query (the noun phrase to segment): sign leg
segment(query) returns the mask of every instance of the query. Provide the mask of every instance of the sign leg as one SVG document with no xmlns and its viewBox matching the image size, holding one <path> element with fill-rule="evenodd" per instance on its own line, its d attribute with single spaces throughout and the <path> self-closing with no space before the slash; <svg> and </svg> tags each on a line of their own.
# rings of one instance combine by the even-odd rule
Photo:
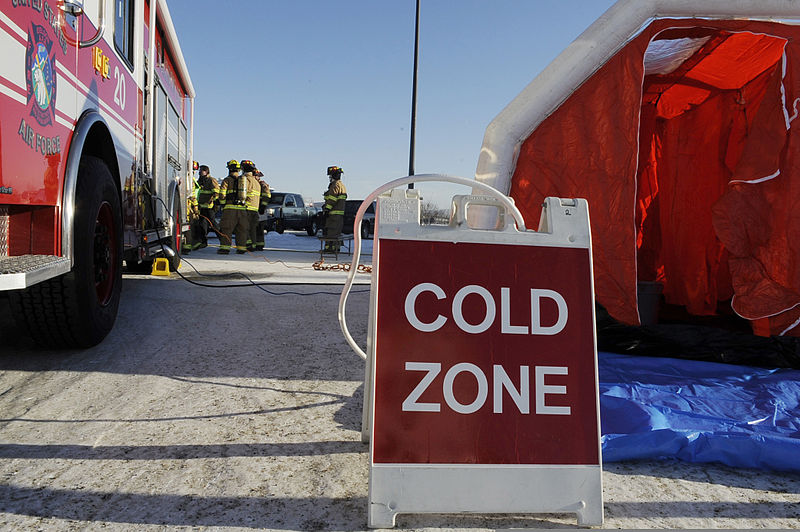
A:
<svg viewBox="0 0 800 532">
<path fill-rule="evenodd" d="M 585 507 L 577 511 L 577 522 L 579 526 L 599 526 L 603 524 L 603 508 L 601 499 L 596 499 L 586 504 L 584 501 Z"/>
<path fill-rule="evenodd" d="M 365 365 L 364 392 L 362 415 L 361 442 L 369 444 L 371 431 L 372 397 L 372 387 L 373 383 L 372 374 L 372 358 L 368 351 L 367 359 Z"/>
<path fill-rule="evenodd" d="M 397 513 L 392 510 L 385 504 L 373 502 L 370 505 L 368 515 L 368 526 L 371 528 L 393 528 L 395 525 L 395 518 Z"/>
</svg>

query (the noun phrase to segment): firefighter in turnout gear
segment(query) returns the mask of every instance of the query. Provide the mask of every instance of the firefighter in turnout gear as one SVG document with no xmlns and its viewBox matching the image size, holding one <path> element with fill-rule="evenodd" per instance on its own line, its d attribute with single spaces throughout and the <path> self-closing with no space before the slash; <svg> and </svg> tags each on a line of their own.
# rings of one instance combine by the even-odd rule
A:
<svg viewBox="0 0 800 532">
<path fill-rule="evenodd" d="M 345 187 L 341 180 L 343 170 L 337 166 L 329 166 L 327 170 L 327 174 L 329 178 L 329 186 L 327 190 L 324 194 L 323 216 L 325 217 L 324 238 L 329 239 L 335 238 L 340 236 L 343 228 L 345 203 L 347 196 L 347 192 Z M 342 242 L 340 241 L 326 240 L 325 247 L 325 251 L 338 252 Z"/>
<path fill-rule="evenodd" d="M 239 200 L 239 191 L 241 178 L 240 173 L 240 164 L 236 159 L 227 162 L 228 175 L 222 182 L 220 186 L 219 201 L 222 211 L 222 215 L 219 228 L 220 246 L 216 253 L 223 254 L 229 254 L 234 234 L 236 238 L 237 251 L 241 250 L 243 254 L 246 250 L 246 240 L 248 236 L 247 227 L 247 215 L 243 199 Z"/>
<path fill-rule="evenodd" d="M 182 241 L 182 252 L 187 254 L 202 247 L 202 229 L 198 204 L 197 195 L 199 188 L 197 181 L 193 180 L 193 192 L 187 196 L 187 217 L 190 228 L 188 234 Z"/>
<path fill-rule="evenodd" d="M 254 174 L 258 179 L 260 186 L 260 199 L 257 213 L 254 219 L 255 234 L 253 239 L 255 251 L 263 251 L 265 244 L 265 222 L 260 222 L 259 219 L 260 215 L 263 215 L 267 208 L 268 202 L 271 197 L 271 191 L 269 186 L 262 178 L 265 174 L 256 169 Z"/>
<path fill-rule="evenodd" d="M 250 160 L 241 160 L 241 166 L 242 174 L 239 185 L 239 195 L 244 198 L 244 204 L 246 215 L 246 229 L 247 233 L 246 248 L 247 251 L 255 251 L 255 243 L 257 240 L 258 214 L 260 202 L 261 190 L 261 185 L 256 175 L 257 169 L 254 163 Z M 237 239 L 237 253 L 241 253 L 239 246 L 238 236 Z M 263 243 L 263 232 L 261 239 Z"/>
<path fill-rule="evenodd" d="M 215 217 L 217 209 L 216 201 L 219 195 L 219 184 L 210 174 L 209 166 L 201 165 L 199 168 L 199 176 L 197 182 L 199 186 L 197 193 L 197 198 L 199 210 L 201 231 L 200 235 L 201 247 L 202 248 L 207 246 L 207 235 L 210 230 L 214 231 L 218 238 L 220 238 L 219 231 Z"/>
</svg>

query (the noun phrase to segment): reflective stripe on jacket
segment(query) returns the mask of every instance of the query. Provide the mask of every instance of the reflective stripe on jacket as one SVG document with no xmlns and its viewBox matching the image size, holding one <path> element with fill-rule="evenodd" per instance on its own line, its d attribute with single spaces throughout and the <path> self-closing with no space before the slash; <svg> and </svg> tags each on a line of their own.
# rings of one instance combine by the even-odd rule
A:
<svg viewBox="0 0 800 532">
<path fill-rule="evenodd" d="M 338 180 L 332 180 L 324 196 L 325 202 L 323 208 L 326 213 L 333 215 L 344 215 L 345 203 L 347 196 L 346 188 L 340 179 Z"/>
<path fill-rule="evenodd" d="M 261 189 L 260 196 L 260 207 L 267 207 L 268 201 L 271 197 L 271 192 L 270 188 L 268 184 L 262 180 L 259 180 Z"/>
<path fill-rule="evenodd" d="M 251 211 L 258 211 L 260 202 L 261 192 L 261 184 L 257 177 L 251 172 L 245 172 L 241 178 L 247 180 L 247 190 L 245 204 L 246 210 Z"/>
<path fill-rule="evenodd" d="M 206 176 L 206 179 L 199 178 L 197 182 L 200 188 L 197 192 L 199 207 L 208 209 L 213 208 L 214 202 L 219 195 L 220 190 L 218 182 L 212 176 Z"/>
<path fill-rule="evenodd" d="M 236 174 L 230 174 L 225 178 L 220 186 L 220 197 L 219 201 L 224 209 L 257 210 L 259 205 L 261 188 L 258 180 L 251 171 L 240 176 Z M 240 180 L 246 180 L 246 194 L 245 201 L 241 202 L 238 197 Z"/>
<path fill-rule="evenodd" d="M 230 173 L 222 182 L 219 188 L 219 204 L 227 207 L 230 205 L 235 205 L 236 201 L 238 173 Z"/>
<path fill-rule="evenodd" d="M 198 204 L 196 196 L 193 194 L 187 196 L 187 218 L 189 222 L 193 221 L 199 217 Z"/>
</svg>

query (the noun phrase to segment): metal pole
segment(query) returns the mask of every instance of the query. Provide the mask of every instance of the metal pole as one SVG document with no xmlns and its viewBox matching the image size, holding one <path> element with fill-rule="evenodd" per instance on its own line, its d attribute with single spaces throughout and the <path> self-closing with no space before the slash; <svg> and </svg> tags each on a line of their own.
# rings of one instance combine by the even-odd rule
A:
<svg viewBox="0 0 800 532">
<path fill-rule="evenodd" d="M 145 172 L 154 176 L 154 137 L 155 110 L 154 91 L 155 82 L 154 67 L 156 59 L 155 55 L 156 33 L 157 16 L 156 18 L 158 1 L 150 1 L 150 22 L 147 64 L 147 102 L 148 106 L 145 127 L 147 146 L 146 144 L 145 163 Z"/>
<path fill-rule="evenodd" d="M 415 150 L 415 137 L 416 119 L 417 97 L 417 77 L 418 65 L 419 43 L 419 29 L 420 7 L 420 0 L 416 0 L 415 38 L 413 70 L 412 93 L 412 104 L 411 115 L 410 138 L 409 163 L 408 175 L 413 177 L 415 170 L 414 166 Z M 414 189 L 414 184 L 409 182 L 408 189 Z"/>
</svg>

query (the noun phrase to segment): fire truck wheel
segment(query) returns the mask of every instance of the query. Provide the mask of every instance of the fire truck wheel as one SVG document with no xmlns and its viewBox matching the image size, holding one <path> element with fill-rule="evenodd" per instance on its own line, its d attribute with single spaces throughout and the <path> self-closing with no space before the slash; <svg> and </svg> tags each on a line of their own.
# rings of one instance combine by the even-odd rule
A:
<svg viewBox="0 0 800 532">
<path fill-rule="evenodd" d="M 15 294 L 13 302 L 17 316 L 38 343 L 55 347 L 91 347 L 101 342 L 112 328 L 116 319 L 122 279 L 122 228 L 120 200 L 111 173 L 103 161 L 95 157 L 87 156 L 81 159 L 77 184 L 74 223 L 73 227 L 74 257 L 73 269 L 67 274 L 38 284 Z"/>
</svg>

